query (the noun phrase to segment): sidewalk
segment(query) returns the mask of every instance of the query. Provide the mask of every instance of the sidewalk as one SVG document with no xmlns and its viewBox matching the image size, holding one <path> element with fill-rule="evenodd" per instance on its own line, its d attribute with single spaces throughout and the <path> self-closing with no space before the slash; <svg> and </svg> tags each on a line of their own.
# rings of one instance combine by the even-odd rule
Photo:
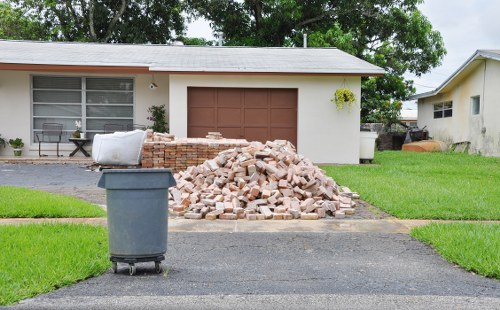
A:
<svg viewBox="0 0 500 310">
<path fill-rule="evenodd" d="M 369 232 L 392 233 L 408 233 L 412 227 L 428 224 L 431 221 L 423 220 L 415 220 L 409 221 L 393 219 L 367 220 L 356 219 L 354 220 L 345 219 L 341 220 L 324 220 L 308 221 L 304 220 L 276 221 L 269 220 L 265 221 L 258 221 L 238 220 L 230 221 L 218 220 L 214 221 L 202 220 L 191 220 L 178 218 L 168 220 L 168 228 L 170 232 L 279 232 Z M 106 226 L 107 222 L 106 218 L 12 218 L 8 219 L 0 219 L 0 225 L 15 224 L 42 223 L 69 223 L 101 225 Z"/>
<path fill-rule="evenodd" d="M 277 221 L 270 220 L 262 221 L 234 220 L 217 220 L 213 221 L 205 220 L 192 220 L 180 218 L 169 218 L 168 223 L 168 228 L 169 232 L 224 232 L 228 233 L 239 232 L 314 232 L 318 233 L 323 232 L 350 232 L 404 234 L 408 234 L 412 228 L 434 223 L 468 222 L 466 221 L 432 220 L 405 220 L 393 218 L 389 219 L 369 219 L 365 220 L 361 219 L 344 219 L 340 220 L 330 219 L 309 221 L 305 220 Z M 100 225 L 107 226 L 107 218 L 8 218 L 6 219 L 0 219 L 0 225 L 24 224 L 35 223 L 67 223 Z M 483 221 L 484 223 L 493 222 L 500 223 L 500 221 Z"/>
</svg>

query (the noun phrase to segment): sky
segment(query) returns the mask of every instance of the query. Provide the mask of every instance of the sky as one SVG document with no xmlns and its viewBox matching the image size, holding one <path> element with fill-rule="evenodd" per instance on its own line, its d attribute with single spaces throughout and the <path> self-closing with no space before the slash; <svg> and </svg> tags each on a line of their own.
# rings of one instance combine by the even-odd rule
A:
<svg viewBox="0 0 500 310">
<path fill-rule="evenodd" d="M 441 66 L 432 69 L 430 73 L 424 75 L 419 78 L 411 74 L 404 75 L 408 79 L 413 79 L 418 93 L 431 91 L 438 87 L 460 67 L 477 49 L 500 49 L 500 0 L 427 0 L 419 6 L 421 12 L 431 21 L 434 30 L 441 32 L 448 53 L 444 58 Z M 206 20 L 199 20 L 189 24 L 187 34 L 191 37 L 202 37 L 213 40 L 212 32 Z M 405 103 L 405 107 L 414 109 L 417 105 L 410 103 Z"/>
</svg>

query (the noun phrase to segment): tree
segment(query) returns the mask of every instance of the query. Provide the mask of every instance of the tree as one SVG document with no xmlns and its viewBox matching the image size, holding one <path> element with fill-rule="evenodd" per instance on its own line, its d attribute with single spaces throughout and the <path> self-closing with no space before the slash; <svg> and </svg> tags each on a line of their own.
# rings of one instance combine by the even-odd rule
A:
<svg viewBox="0 0 500 310">
<path fill-rule="evenodd" d="M 51 40 L 66 41 L 120 42 L 133 43 L 166 43 L 176 36 L 172 33 L 182 33 L 184 29 L 184 19 L 182 15 L 182 5 L 181 0 L 85 0 L 73 1 L 67 0 L 63 1 L 47 0 L 9 0 L 13 4 L 20 8 L 24 13 L 36 17 L 50 35 Z"/>
<path fill-rule="evenodd" d="M 407 71 L 419 76 L 427 72 L 440 64 L 446 52 L 440 33 L 434 30 L 426 17 L 416 8 L 423 0 L 363 0 L 357 1 L 343 0 L 246 0 L 242 2 L 235 0 L 186 0 L 190 13 L 194 16 L 202 16 L 210 21 L 213 31 L 223 31 L 227 45 L 280 46 L 301 46 L 303 33 L 308 33 L 310 47 L 325 47 L 334 46 L 385 69 L 387 73 L 381 77 L 364 78 L 362 85 L 362 121 L 395 120 L 387 111 L 387 101 L 394 108 L 400 105 L 397 103 L 415 92 L 412 81 L 404 81 L 403 74 Z"/>
<path fill-rule="evenodd" d="M 48 38 L 48 34 L 40 23 L 27 16 L 24 15 L 21 9 L 12 7 L 8 4 L 0 2 L 0 39 L 21 40 L 19 39 L 36 40 L 40 40 Z"/>
</svg>

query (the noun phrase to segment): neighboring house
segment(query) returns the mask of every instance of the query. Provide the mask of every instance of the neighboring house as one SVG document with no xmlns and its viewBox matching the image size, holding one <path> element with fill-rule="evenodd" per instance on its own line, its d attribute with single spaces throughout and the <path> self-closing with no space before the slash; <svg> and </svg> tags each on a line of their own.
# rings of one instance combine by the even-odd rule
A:
<svg viewBox="0 0 500 310">
<path fill-rule="evenodd" d="M 489 156 L 500 156 L 500 123 L 497 119 L 500 115 L 500 50 L 478 50 L 450 77 L 439 87 L 433 91 L 413 96 L 409 99 L 418 99 L 418 124 L 420 128 L 426 126 L 430 136 L 438 140 L 453 144 L 460 143 L 470 144 L 468 152 L 477 153 Z"/>
<path fill-rule="evenodd" d="M 400 116 L 398 117 L 400 121 L 401 122 L 410 127 L 417 127 L 418 110 L 406 109 L 402 109 L 401 112 Z"/>
<path fill-rule="evenodd" d="M 34 137 L 45 122 L 64 123 L 65 142 L 75 128 L 75 120 L 82 120 L 83 130 L 90 137 L 103 131 L 103 125 L 109 123 L 150 125 L 148 108 L 153 105 L 166 105 L 170 132 L 179 137 L 204 137 L 208 131 L 220 131 L 226 138 L 245 138 L 249 140 L 288 139 L 296 145 L 299 152 L 317 163 L 358 163 L 360 114 L 359 105 L 361 76 L 383 75 L 382 69 L 336 49 L 213 47 L 76 43 L 60 43 L 13 41 L 0 41 L 0 134 L 7 138 L 20 137 L 27 142 L 24 154 L 37 155 L 38 146 Z M 330 100 L 335 90 L 345 85 L 356 94 L 358 108 L 337 111 L 335 105 Z M 66 142 L 61 147 L 65 155 L 75 147 Z M 0 155 L 11 155 L 11 149 L 0 149 Z M 152 83 L 158 86 L 154 89 L 149 88 Z"/>
</svg>

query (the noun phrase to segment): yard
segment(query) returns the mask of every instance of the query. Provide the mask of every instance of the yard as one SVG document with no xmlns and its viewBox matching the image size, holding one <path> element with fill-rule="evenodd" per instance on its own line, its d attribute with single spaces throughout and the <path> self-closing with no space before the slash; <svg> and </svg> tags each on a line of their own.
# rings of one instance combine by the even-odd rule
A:
<svg viewBox="0 0 500 310">
<path fill-rule="evenodd" d="M 500 220 L 500 158 L 489 158 L 464 154 L 446 153 L 412 153 L 387 151 L 376 153 L 374 165 L 334 166 L 321 167 L 340 184 L 360 193 L 362 199 L 399 218 L 410 219 L 479 220 Z M 461 266 L 465 269 L 489 277 L 500 279 L 500 225 L 497 221 L 489 223 L 447 223 L 433 224 L 413 229 L 412 236 L 430 245 L 447 260 Z"/>
<path fill-rule="evenodd" d="M 366 165 L 326 166 L 322 168 L 340 184 L 347 186 L 361 195 L 362 199 L 399 218 L 408 219 L 484 220 L 500 220 L 500 158 L 489 158 L 464 154 L 446 153 L 409 153 L 393 151 L 376 152 L 374 165 Z"/>
<path fill-rule="evenodd" d="M 110 266 L 108 256 L 107 230 L 103 227 L 88 225 L 62 224 L 30 224 L 17 226 L 0 226 L 0 249 L 0 265 L 4 266 L 0 270 L 0 306 L 14 303 L 20 300 L 50 291 L 102 273 Z"/>
<path fill-rule="evenodd" d="M 43 217 L 52 218 L 75 217 L 73 218 L 94 217 L 102 217 L 106 216 L 106 212 L 98 206 L 72 197 L 48 193 L 42 191 L 10 186 L 0 186 L 0 218 L 41 218 Z"/>
<path fill-rule="evenodd" d="M 54 224 L 30 224 L 28 225 L 12 225 L 0 226 L 0 249 L 0 264 L 6 268 L 0 268 L 0 305 L 11 304 L 23 299 L 51 291 L 57 288 L 103 273 L 110 265 L 107 255 L 107 228 L 88 225 Z M 0 218 L 31 218 L 50 217 L 54 218 L 71 217 L 101 217 L 107 214 L 101 207 L 71 197 L 53 194 L 41 191 L 9 186 L 0 186 Z"/>
</svg>

